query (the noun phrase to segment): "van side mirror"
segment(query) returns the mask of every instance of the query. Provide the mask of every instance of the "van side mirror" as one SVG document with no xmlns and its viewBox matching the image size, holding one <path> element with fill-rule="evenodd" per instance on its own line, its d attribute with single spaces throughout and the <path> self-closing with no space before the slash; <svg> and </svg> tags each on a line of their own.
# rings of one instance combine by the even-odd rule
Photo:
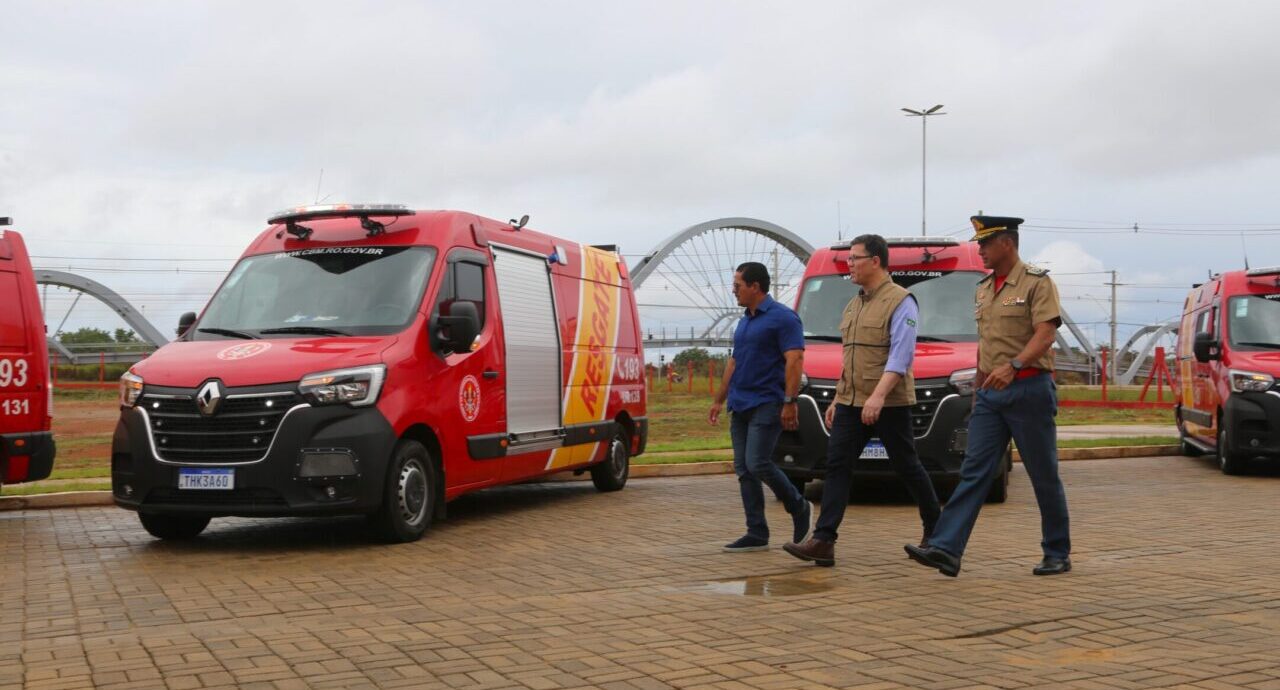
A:
<svg viewBox="0 0 1280 690">
<path fill-rule="evenodd" d="M 1193 343 L 1193 353 L 1197 362 L 1206 363 L 1212 360 L 1217 360 L 1221 358 L 1221 354 L 1218 350 L 1219 344 L 1212 334 L 1206 333 L 1196 333 Z"/>
<path fill-rule="evenodd" d="M 480 326 L 479 313 L 474 303 L 463 301 L 457 301 L 450 304 L 450 315 L 437 317 L 439 342 L 448 346 L 450 350 L 456 353 L 465 353 L 471 351 L 471 346 L 479 332 Z"/>
<path fill-rule="evenodd" d="M 183 336 L 190 328 L 195 323 L 197 316 L 195 312 L 186 312 L 181 315 L 179 321 L 176 333 L 179 337 Z"/>
</svg>

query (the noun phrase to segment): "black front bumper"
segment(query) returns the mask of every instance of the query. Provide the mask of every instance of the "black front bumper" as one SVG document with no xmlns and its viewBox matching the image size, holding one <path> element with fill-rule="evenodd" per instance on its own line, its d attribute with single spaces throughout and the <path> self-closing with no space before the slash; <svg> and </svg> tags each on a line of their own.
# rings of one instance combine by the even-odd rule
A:
<svg viewBox="0 0 1280 690">
<path fill-rule="evenodd" d="M 952 482 L 957 481 L 967 441 L 967 426 L 972 404 L 971 397 L 952 393 L 929 405 L 933 415 L 916 418 L 915 445 L 922 464 L 935 482 Z M 801 479 L 823 478 L 825 473 L 828 432 L 822 419 L 822 406 L 810 396 L 801 395 L 800 426 L 796 431 L 785 431 L 780 435 L 773 461 L 789 476 Z M 859 458 L 853 462 L 852 472 L 855 477 L 883 477 L 896 476 L 888 459 Z"/>
<path fill-rule="evenodd" d="M 24 456 L 28 458 L 25 476 L 11 480 L 15 482 L 27 482 L 45 479 L 50 476 L 56 454 L 56 445 L 51 432 L 31 432 L 0 435 L 0 480 L 8 476 L 10 458 Z"/>
<path fill-rule="evenodd" d="M 1244 458 L 1265 458 L 1280 461 L 1280 385 L 1266 392 L 1232 393 L 1227 399 L 1224 409 L 1228 446 L 1234 454 Z"/>
<path fill-rule="evenodd" d="M 372 513 L 381 503 L 388 464 L 396 438 L 391 425 L 376 408 L 324 407 L 302 406 L 285 414 L 262 460 L 240 463 L 219 463 L 216 454 L 201 462 L 164 462 L 157 458 L 145 413 L 139 408 L 124 409 L 114 435 L 112 453 L 112 489 L 115 503 L 122 508 L 150 513 L 178 513 L 208 516 L 286 516 Z M 349 452 L 355 459 L 356 473 L 334 477 L 299 477 L 303 451 Z M 234 468 L 234 488 L 229 490 L 178 489 L 179 468 Z"/>
</svg>

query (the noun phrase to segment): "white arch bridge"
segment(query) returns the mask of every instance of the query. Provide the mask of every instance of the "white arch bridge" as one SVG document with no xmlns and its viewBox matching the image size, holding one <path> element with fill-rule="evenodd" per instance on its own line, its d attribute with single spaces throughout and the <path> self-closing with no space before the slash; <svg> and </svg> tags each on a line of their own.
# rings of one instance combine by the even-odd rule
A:
<svg viewBox="0 0 1280 690">
<path fill-rule="evenodd" d="M 646 348 L 729 347 L 741 310 L 732 294 L 733 275 L 738 266 L 751 260 L 766 265 L 772 279 L 771 294 L 782 303 L 793 304 L 807 263 L 815 249 L 805 239 L 782 226 L 756 218 L 726 217 L 695 224 L 670 235 L 631 267 L 632 280 L 645 329 Z M 108 305 L 151 347 L 161 347 L 169 339 L 125 299 L 101 283 L 66 271 L 38 270 L 36 276 L 39 284 L 77 291 L 76 300 L 62 319 L 63 324 L 81 297 L 87 295 Z M 1057 356 L 1060 368 L 1084 372 L 1096 371 L 1098 353 L 1083 331 L 1064 313 L 1066 329 L 1058 333 Z M 1151 326 L 1138 331 L 1120 351 L 1124 353 L 1135 347 L 1130 365 L 1119 368 L 1118 383 L 1130 383 L 1140 375 L 1157 341 L 1168 333 L 1168 327 Z M 65 361 L 76 363 L 84 361 L 98 362 L 102 356 L 97 348 L 90 353 L 79 353 L 50 338 L 50 347 Z M 136 351 L 108 352 L 107 361 L 135 361 L 144 355 Z"/>
</svg>

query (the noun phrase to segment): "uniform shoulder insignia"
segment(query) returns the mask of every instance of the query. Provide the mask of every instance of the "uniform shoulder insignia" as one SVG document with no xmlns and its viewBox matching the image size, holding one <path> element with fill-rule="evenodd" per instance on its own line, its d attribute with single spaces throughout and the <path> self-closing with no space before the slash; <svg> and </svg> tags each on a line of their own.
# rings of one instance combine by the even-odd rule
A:
<svg viewBox="0 0 1280 690">
<path fill-rule="evenodd" d="M 1027 265 L 1026 272 L 1031 275 L 1038 276 L 1043 276 L 1048 274 L 1049 269 L 1037 266 Z"/>
<path fill-rule="evenodd" d="M 987 273 L 983 278 L 978 281 L 977 285 L 981 285 L 989 281 L 994 277 L 994 273 Z"/>
</svg>

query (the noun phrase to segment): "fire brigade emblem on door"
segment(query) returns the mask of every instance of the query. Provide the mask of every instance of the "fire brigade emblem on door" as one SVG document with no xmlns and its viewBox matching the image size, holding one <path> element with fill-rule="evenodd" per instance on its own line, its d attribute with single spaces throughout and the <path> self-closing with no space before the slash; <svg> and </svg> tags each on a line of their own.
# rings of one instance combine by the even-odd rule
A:
<svg viewBox="0 0 1280 690">
<path fill-rule="evenodd" d="M 271 344 L 266 342 L 257 342 L 232 346 L 220 351 L 216 356 L 221 360 L 237 360 L 244 359 L 255 356 L 270 349 Z"/>
<path fill-rule="evenodd" d="M 474 421 L 477 417 L 480 409 L 481 399 L 481 392 L 477 379 L 471 375 L 467 375 L 462 381 L 459 390 L 459 405 L 463 418 L 468 422 Z"/>
</svg>

